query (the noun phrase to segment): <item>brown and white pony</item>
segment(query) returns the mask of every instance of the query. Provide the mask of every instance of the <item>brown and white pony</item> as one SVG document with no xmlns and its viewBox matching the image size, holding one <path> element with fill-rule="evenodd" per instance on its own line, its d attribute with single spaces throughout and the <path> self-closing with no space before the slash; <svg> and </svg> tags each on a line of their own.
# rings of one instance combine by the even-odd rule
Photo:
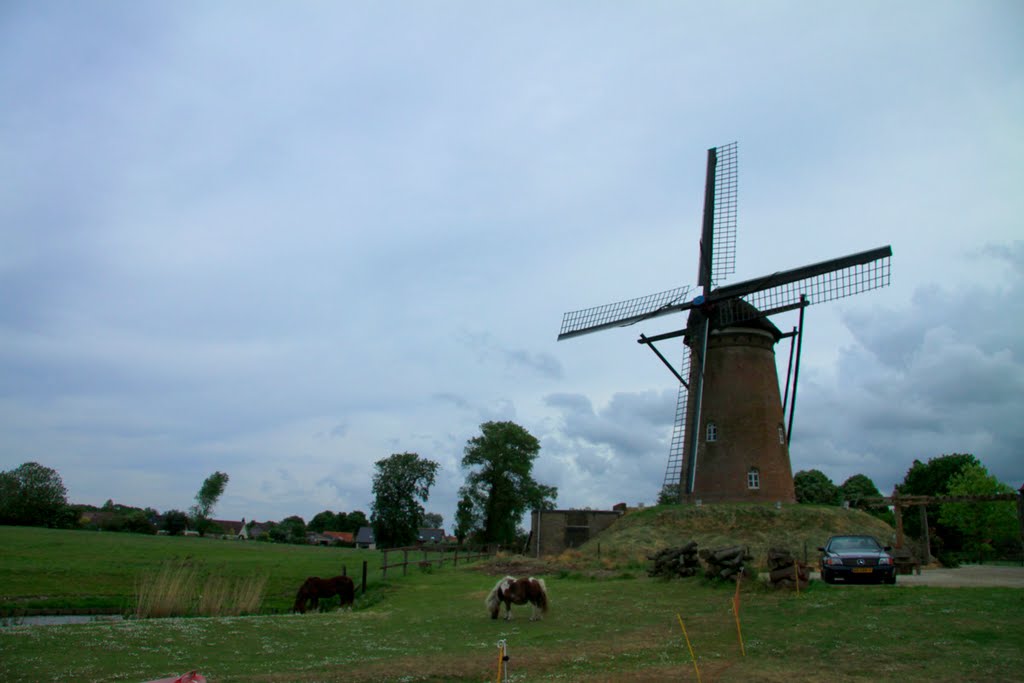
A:
<svg viewBox="0 0 1024 683">
<path fill-rule="evenodd" d="M 340 608 L 354 603 L 354 583 L 348 576 L 337 576 L 327 579 L 316 577 L 309 577 L 302 585 L 297 594 L 293 610 L 300 613 L 305 613 L 307 606 L 307 601 L 312 609 L 317 610 L 319 606 L 319 599 L 338 596 L 340 600 Z"/>
<path fill-rule="evenodd" d="M 511 604 L 523 605 L 529 602 L 532 606 L 531 621 L 541 619 L 548 609 L 548 597 L 544 580 L 531 577 L 517 579 L 511 576 L 507 576 L 498 581 L 485 600 L 485 604 L 491 615 L 491 619 L 497 619 L 499 615 L 501 604 L 505 603 L 506 613 L 506 620 L 511 620 Z"/>
</svg>

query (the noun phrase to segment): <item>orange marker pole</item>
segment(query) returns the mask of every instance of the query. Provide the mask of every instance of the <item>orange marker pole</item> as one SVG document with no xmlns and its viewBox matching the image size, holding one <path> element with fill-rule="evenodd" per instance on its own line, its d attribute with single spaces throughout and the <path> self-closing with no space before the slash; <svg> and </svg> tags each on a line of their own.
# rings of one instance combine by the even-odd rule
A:
<svg viewBox="0 0 1024 683">
<path fill-rule="evenodd" d="M 737 576 L 736 581 L 736 594 L 732 598 L 732 613 L 736 620 L 736 638 L 739 642 L 739 652 L 742 656 L 746 656 L 746 648 L 743 647 L 743 630 L 739 628 L 739 579 Z"/>
<path fill-rule="evenodd" d="M 503 666 L 505 659 L 505 654 L 506 652 L 504 639 L 497 642 L 498 652 L 498 666 L 496 683 L 501 683 L 503 678 Z"/>
<path fill-rule="evenodd" d="M 695 655 L 684 626 L 681 616 L 677 612 L 677 618 L 679 622 L 687 645 L 696 674 L 698 683 L 701 683 L 701 677 Z"/>
</svg>

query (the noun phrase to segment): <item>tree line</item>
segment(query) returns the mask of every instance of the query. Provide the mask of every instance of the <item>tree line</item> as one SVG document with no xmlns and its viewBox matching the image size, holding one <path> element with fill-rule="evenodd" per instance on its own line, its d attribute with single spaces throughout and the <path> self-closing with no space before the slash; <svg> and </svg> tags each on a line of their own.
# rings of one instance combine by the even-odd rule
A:
<svg viewBox="0 0 1024 683">
<path fill-rule="evenodd" d="M 962 559 L 982 559 L 993 556 L 1005 557 L 1020 551 L 1021 538 L 1016 504 L 1010 501 L 942 503 L 926 506 L 931 554 L 948 566 L 954 566 Z M 901 495 L 950 496 L 975 496 L 1016 493 L 1011 486 L 999 481 L 973 454 L 947 454 L 922 462 L 916 458 L 895 490 Z M 794 477 L 797 501 L 806 504 L 841 505 L 845 501 L 860 507 L 890 524 L 895 525 L 894 512 L 886 505 L 859 505 L 862 499 L 882 496 L 871 479 L 862 474 L 854 475 L 838 486 L 818 469 L 797 472 Z M 917 514 L 904 514 L 902 522 L 905 534 L 922 539 L 921 517 Z"/>
<path fill-rule="evenodd" d="M 558 488 L 537 483 L 532 476 L 533 465 L 540 452 L 540 442 L 521 426 L 511 422 L 487 422 L 480 425 L 480 434 L 467 441 L 460 466 L 467 472 L 456 512 L 455 534 L 460 543 L 512 545 L 525 540 L 525 531 L 518 526 L 525 512 L 534 508 L 553 509 Z M 174 535 L 191 529 L 205 535 L 224 533 L 211 516 L 229 481 L 228 474 L 217 471 L 205 479 L 188 512 L 174 509 L 161 514 L 151 508 L 131 508 L 108 501 L 102 508 L 68 504 L 66 489 L 57 471 L 31 461 L 11 471 L 0 473 L 0 524 L 76 528 L 87 513 L 97 513 L 109 530 L 156 533 L 158 529 Z M 320 512 L 307 523 L 297 514 L 276 522 L 261 523 L 264 541 L 304 543 L 308 532 L 338 531 L 355 533 L 364 526 L 372 526 L 378 547 L 396 547 L 416 543 L 421 528 L 441 528 L 443 516 L 424 510 L 441 465 L 414 452 L 397 453 L 376 462 L 372 488 L 374 498 L 369 519 L 364 512 Z"/>
</svg>

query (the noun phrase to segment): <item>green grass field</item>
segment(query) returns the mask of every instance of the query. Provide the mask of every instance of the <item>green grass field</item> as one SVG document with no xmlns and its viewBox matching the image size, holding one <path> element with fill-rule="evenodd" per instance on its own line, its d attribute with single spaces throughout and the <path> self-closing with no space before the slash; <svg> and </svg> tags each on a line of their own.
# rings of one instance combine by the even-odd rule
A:
<svg viewBox="0 0 1024 683">
<path fill-rule="evenodd" d="M 595 580 L 582 571 L 552 567 L 546 578 L 553 605 L 545 621 L 529 622 L 529 607 L 515 607 L 512 622 L 489 620 L 482 602 L 497 577 L 484 571 L 488 562 L 380 581 L 377 560 L 371 563 L 372 591 L 356 609 L 303 615 L 280 614 L 249 617 L 160 619 L 60 626 L 0 628 L 0 680 L 25 682 L 99 680 L 139 682 L 197 669 L 212 682 L 445 681 L 495 681 L 499 640 L 506 640 L 512 681 L 655 681 L 698 680 L 676 615 L 682 616 L 704 681 L 1015 681 L 1024 673 L 1024 591 L 1012 589 L 949 589 L 891 586 L 830 586 L 816 582 L 803 593 L 777 592 L 752 583 L 742 586 L 740 616 L 745 655 L 741 654 L 732 608 L 733 587 L 694 579 L 667 581 L 647 578 L 643 571 L 606 570 Z M 295 579 L 336 566 L 336 558 L 361 556 L 328 549 L 0 527 L 3 552 L 0 594 L 6 605 L 33 595 L 64 595 L 69 604 L 95 594 L 130 600 L 134 577 L 157 568 L 166 558 L 186 555 L 233 572 L 271 571 L 279 603 L 288 603 Z M 77 579 L 67 583 L 69 559 L 80 551 Z"/>
<path fill-rule="evenodd" d="M 0 616 L 27 610 L 99 610 L 117 613 L 131 613 L 139 581 L 148 575 L 155 575 L 165 561 L 190 563 L 205 573 L 236 579 L 262 575 L 269 576 L 263 609 L 269 612 L 290 610 L 297 589 L 308 575 L 331 576 L 342 573 L 343 568 L 359 584 L 364 559 L 368 564 L 368 588 L 380 579 L 380 553 L 375 551 L 220 540 L 194 537 L 176 537 L 0 526 Z"/>
</svg>

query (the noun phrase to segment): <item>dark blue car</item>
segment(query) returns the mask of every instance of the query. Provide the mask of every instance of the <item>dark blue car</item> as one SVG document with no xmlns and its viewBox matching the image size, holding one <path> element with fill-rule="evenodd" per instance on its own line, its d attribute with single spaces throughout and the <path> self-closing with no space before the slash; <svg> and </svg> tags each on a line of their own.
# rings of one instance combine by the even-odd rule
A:
<svg viewBox="0 0 1024 683">
<path fill-rule="evenodd" d="M 831 537 L 824 547 L 817 548 L 822 554 L 820 558 L 820 571 L 822 579 L 827 583 L 834 583 L 838 580 L 848 583 L 857 582 L 871 582 L 896 584 L 896 576 L 893 558 L 888 552 L 891 548 L 881 546 L 874 537 L 865 535 L 844 535 Z"/>
</svg>

